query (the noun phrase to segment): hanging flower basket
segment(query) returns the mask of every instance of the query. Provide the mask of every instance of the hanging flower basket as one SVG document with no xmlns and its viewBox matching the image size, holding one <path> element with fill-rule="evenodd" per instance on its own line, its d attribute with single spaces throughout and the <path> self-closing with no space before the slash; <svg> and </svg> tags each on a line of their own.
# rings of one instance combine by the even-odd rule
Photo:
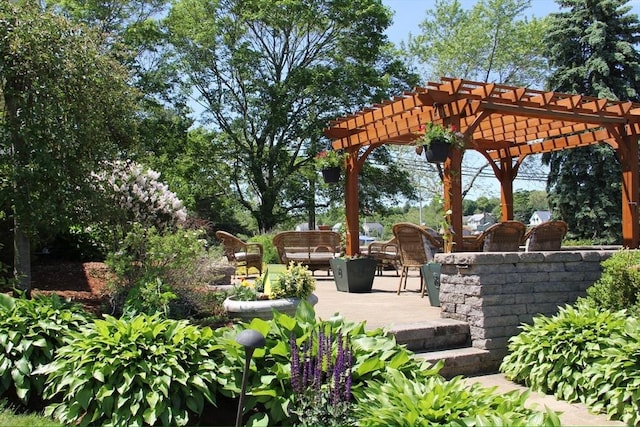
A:
<svg viewBox="0 0 640 427">
<path fill-rule="evenodd" d="M 444 140 L 435 140 L 434 138 L 426 148 L 424 152 L 428 162 L 433 163 L 442 163 L 446 161 L 448 157 L 451 148 L 451 144 Z"/>
<path fill-rule="evenodd" d="M 330 167 L 321 170 L 325 183 L 329 183 L 334 184 L 339 182 L 341 169 L 340 167 Z"/>
</svg>

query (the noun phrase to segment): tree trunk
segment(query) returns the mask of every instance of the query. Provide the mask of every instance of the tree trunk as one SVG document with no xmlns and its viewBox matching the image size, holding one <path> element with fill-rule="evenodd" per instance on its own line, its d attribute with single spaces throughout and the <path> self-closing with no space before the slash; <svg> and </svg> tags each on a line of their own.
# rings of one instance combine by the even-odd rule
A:
<svg viewBox="0 0 640 427">
<path fill-rule="evenodd" d="M 25 293 L 26 297 L 30 297 L 31 291 L 31 279 L 30 240 L 28 236 L 20 227 L 17 214 L 14 217 L 14 277 L 16 281 L 16 285 L 17 289 Z"/>
</svg>

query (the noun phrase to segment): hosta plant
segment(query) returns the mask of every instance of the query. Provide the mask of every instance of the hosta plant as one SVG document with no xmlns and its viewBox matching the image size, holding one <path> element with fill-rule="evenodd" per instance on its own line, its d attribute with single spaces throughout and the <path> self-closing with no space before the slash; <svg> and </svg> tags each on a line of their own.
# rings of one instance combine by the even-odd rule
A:
<svg viewBox="0 0 640 427">
<path fill-rule="evenodd" d="M 185 425 L 200 415 L 207 404 L 215 404 L 219 382 L 225 382 L 224 377 L 243 365 L 225 366 L 217 363 L 221 358 L 221 347 L 216 344 L 211 329 L 192 326 L 185 321 L 163 320 L 156 316 L 140 315 L 128 320 L 118 319 L 108 316 L 89 325 L 83 330 L 71 334 L 68 344 L 60 349 L 55 360 L 39 371 L 49 375 L 44 395 L 59 402 L 49 406 L 44 412 L 66 425 Z"/>
<path fill-rule="evenodd" d="M 637 319 L 628 316 L 626 311 L 613 312 L 596 307 L 589 299 L 581 299 L 575 305 L 563 308 L 553 317 L 540 316 L 535 318 L 533 325 L 524 325 L 520 334 L 511 338 L 509 345 L 510 354 L 504 359 L 500 369 L 509 379 L 528 385 L 534 390 L 554 395 L 559 398 L 572 402 L 580 401 L 591 407 L 594 411 L 607 413 L 610 417 L 623 420 L 628 424 L 637 424 L 640 420 L 638 403 L 640 399 L 640 337 Z"/>
<path fill-rule="evenodd" d="M 63 344 L 67 333 L 78 330 L 91 319 L 91 315 L 78 305 L 67 303 L 56 295 L 46 296 L 35 296 L 31 299 L 21 298 L 16 299 L 0 293 L 0 395 L 6 396 L 9 392 L 13 392 L 22 404 L 38 405 L 32 401 L 41 399 L 44 386 L 45 376 L 33 372 L 38 368 L 52 361 L 57 351 Z"/>
<path fill-rule="evenodd" d="M 254 351 L 247 389 L 249 393 L 245 402 L 245 413 L 259 408 L 264 411 L 270 425 L 289 424 L 296 421 L 293 412 L 295 395 L 291 382 L 293 356 L 291 351 L 293 338 L 298 348 L 319 330 L 323 330 L 325 335 L 349 337 L 349 343 L 352 362 L 350 367 L 351 377 L 351 390 L 365 387 L 368 381 L 381 377 L 387 369 L 394 368 L 402 372 L 409 378 L 418 379 L 437 374 L 441 366 L 432 367 L 426 362 L 415 359 L 412 352 L 397 344 L 394 337 L 379 329 L 365 332 L 365 323 L 349 322 L 338 316 L 325 320 L 317 320 L 311 304 L 303 300 L 297 310 L 295 317 L 275 312 L 273 320 L 254 319 L 248 324 L 242 324 L 229 328 L 221 328 L 216 331 L 220 344 L 224 345 L 225 365 L 237 366 L 242 364 L 244 353 L 242 349 L 235 341 L 235 337 L 246 328 L 255 329 L 266 337 L 266 345 Z M 234 382 L 223 385 L 223 389 L 235 394 L 239 390 L 241 375 L 237 373 Z"/>
<path fill-rule="evenodd" d="M 448 381 L 439 376 L 431 376 L 417 381 L 411 379 L 396 369 L 388 368 L 382 377 L 369 382 L 366 388 L 359 389 L 354 393 L 357 401 L 354 414 L 359 426 L 425 426 L 444 425 L 467 426 L 491 426 L 506 425 L 510 426 L 561 425 L 558 416 L 552 410 L 539 411 L 525 407 L 528 392 L 522 393 L 514 391 L 503 394 L 496 393 L 494 388 L 486 388 L 476 383 L 470 386 L 460 376 Z"/>
</svg>

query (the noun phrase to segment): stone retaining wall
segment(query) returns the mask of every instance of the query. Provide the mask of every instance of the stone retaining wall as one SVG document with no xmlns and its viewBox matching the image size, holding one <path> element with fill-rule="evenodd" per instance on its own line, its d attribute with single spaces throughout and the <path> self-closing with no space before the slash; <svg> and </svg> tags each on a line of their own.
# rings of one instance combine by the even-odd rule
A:
<svg viewBox="0 0 640 427">
<path fill-rule="evenodd" d="M 490 351 L 496 367 L 507 353 L 508 338 L 519 333 L 519 326 L 523 323 L 531 323 L 534 316 L 540 313 L 549 316 L 556 314 L 559 307 L 574 303 L 581 296 L 586 296 L 586 289 L 601 276 L 601 262 L 613 254 L 615 250 L 564 250 L 557 252 L 458 253 L 436 255 L 435 262 L 441 263 L 440 292 L 441 316 L 467 322 L 470 327 L 472 346 Z"/>
</svg>

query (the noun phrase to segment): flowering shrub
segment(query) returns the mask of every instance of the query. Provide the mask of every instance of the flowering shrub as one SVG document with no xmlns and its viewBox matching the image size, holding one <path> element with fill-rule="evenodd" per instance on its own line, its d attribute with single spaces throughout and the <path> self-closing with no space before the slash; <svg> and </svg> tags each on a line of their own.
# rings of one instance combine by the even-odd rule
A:
<svg viewBox="0 0 640 427">
<path fill-rule="evenodd" d="M 432 141 L 441 141 L 450 144 L 456 148 L 464 148 L 463 134 L 453 125 L 447 128 L 435 123 L 429 121 L 426 125 L 422 125 L 418 133 L 419 137 L 415 141 L 416 146 L 424 145 L 428 147 Z"/>
<path fill-rule="evenodd" d="M 342 167 L 344 163 L 345 154 L 334 150 L 323 150 L 316 155 L 315 160 L 315 164 L 318 170 L 326 169 L 333 167 Z"/>
<path fill-rule="evenodd" d="M 292 261 L 287 268 L 286 272 L 280 275 L 271 285 L 271 290 L 269 294 L 269 299 L 288 298 L 296 298 L 305 299 L 310 296 L 315 289 L 315 279 L 309 270 L 305 265 L 298 263 Z"/>
<path fill-rule="evenodd" d="M 159 229 L 170 227 L 186 220 L 187 214 L 186 210 L 182 203 L 177 197 L 175 193 L 171 192 L 166 184 L 159 181 L 160 173 L 150 169 L 146 169 L 141 165 L 132 161 L 116 161 L 108 164 L 105 170 L 93 173 L 92 177 L 97 180 L 97 188 L 106 194 L 113 204 L 119 208 L 124 216 L 120 224 L 135 222 L 148 226 L 153 226 Z"/>
<path fill-rule="evenodd" d="M 350 415 L 351 387 L 352 380 L 351 373 L 353 362 L 353 357 L 348 334 L 344 336 L 339 330 L 337 334 L 332 334 L 330 329 L 327 334 L 322 327 L 318 327 L 299 348 L 294 332 L 290 337 L 291 365 L 291 383 L 294 394 L 292 413 L 298 417 L 299 425 L 306 426 L 335 426 L 355 425 L 355 421 Z"/>
</svg>

